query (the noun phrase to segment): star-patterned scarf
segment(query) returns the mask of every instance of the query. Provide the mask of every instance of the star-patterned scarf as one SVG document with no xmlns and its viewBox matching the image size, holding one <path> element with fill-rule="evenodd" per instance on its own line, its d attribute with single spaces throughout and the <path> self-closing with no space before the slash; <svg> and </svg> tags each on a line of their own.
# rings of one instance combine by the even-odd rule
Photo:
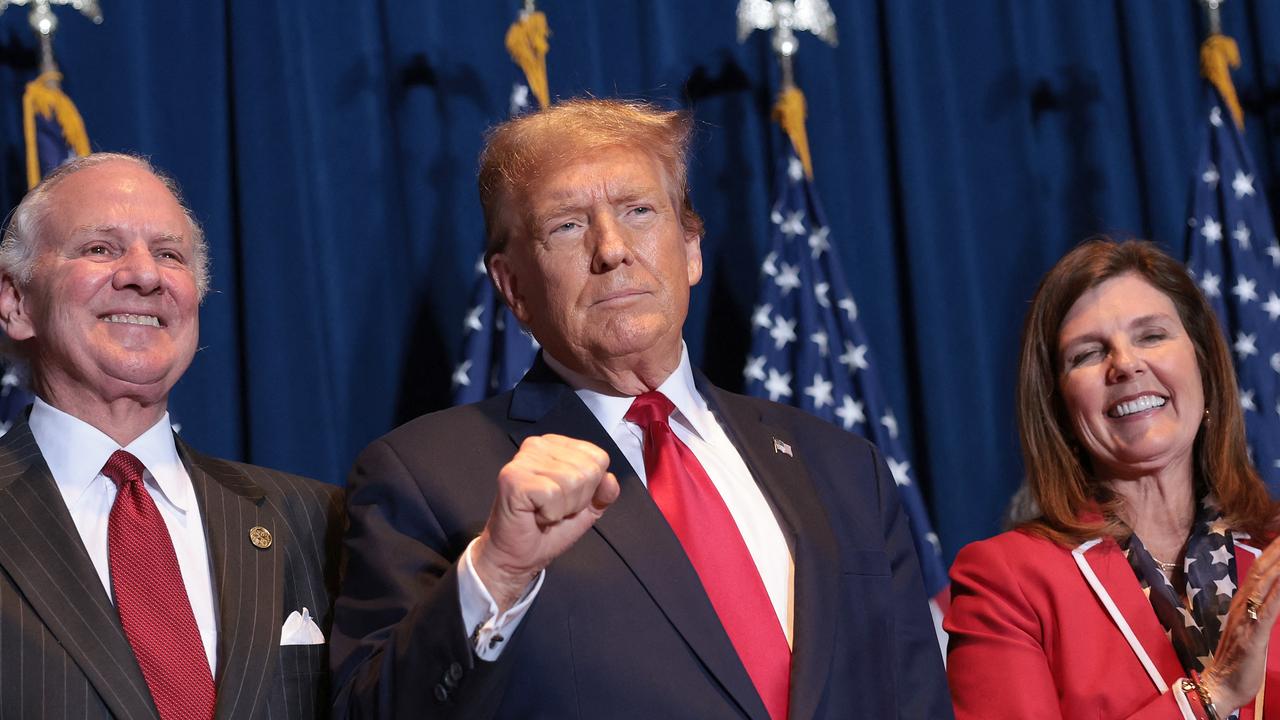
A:
<svg viewBox="0 0 1280 720">
<path fill-rule="evenodd" d="M 1238 580 L 1232 534 L 1211 497 L 1206 496 L 1200 502 L 1187 545 L 1184 565 L 1186 606 L 1139 538 L 1134 534 L 1122 545 L 1131 566 L 1162 625 L 1166 631 L 1185 670 L 1203 672 L 1216 648 Z"/>
</svg>

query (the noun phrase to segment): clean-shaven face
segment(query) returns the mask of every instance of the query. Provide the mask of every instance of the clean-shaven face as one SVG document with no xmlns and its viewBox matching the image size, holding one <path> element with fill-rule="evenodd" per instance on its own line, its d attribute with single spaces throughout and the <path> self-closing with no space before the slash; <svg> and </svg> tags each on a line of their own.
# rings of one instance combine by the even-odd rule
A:
<svg viewBox="0 0 1280 720">
<path fill-rule="evenodd" d="M 508 300 L 514 312 L 554 358 L 581 366 L 580 358 L 603 359 L 652 353 L 679 358 L 681 330 L 688 310 L 690 287 L 701 278 L 700 237 L 682 229 L 673 193 L 659 163 L 650 155 L 630 148 L 612 147 L 591 152 L 545 174 L 527 196 L 532 237 L 515 238 L 493 264 L 497 272 L 510 278 Z"/>
<path fill-rule="evenodd" d="M 127 396 L 148 400 L 163 399 L 190 364 L 198 341 L 198 296 L 193 268 L 194 248 L 189 221 L 170 191 L 159 180 L 136 163 L 120 160 L 89 167 L 66 177 L 51 190 L 51 213 L 44 223 L 38 258 L 31 282 L 21 291 L 20 312 L 9 319 L 9 334 L 32 349 L 33 378 L 39 392 L 56 396 L 69 391 L 106 400 Z"/>
<path fill-rule="evenodd" d="M 1060 378 L 1059 385 L 1075 435 L 1098 469 L 1105 468 L 1120 476 L 1158 471 L 1174 464 L 1191 465 L 1194 440 L 1204 416 L 1205 402 L 1202 380 L 1195 349 L 1170 298 L 1137 275 L 1127 274 L 1106 281 L 1082 295 L 1072 306 L 1062 324 L 1059 335 Z"/>
</svg>

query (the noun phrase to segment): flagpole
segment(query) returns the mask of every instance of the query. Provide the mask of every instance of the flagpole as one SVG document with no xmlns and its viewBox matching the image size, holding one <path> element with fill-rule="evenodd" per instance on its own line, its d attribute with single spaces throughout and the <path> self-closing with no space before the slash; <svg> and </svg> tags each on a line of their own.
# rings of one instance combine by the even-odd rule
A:
<svg viewBox="0 0 1280 720">
<path fill-rule="evenodd" d="M 835 16 L 830 7 L 824 0 L 747 0 L 740 0 L 736 13 L 738 20 L 738 39 L 741 44 L 754 30 L 771 30 L 771 44 L 779 59 L 781 72 L 780 90 L 784 91 L 794 88 L 794 57 L 800 47 L 796 31 L 810 31 L 834 48 L 838 45 Z"/>
<path fill-rule="evenodd" d="M 1198 0 L 1206 12 L 1209 28 L 1209 32 L 1201 47 L 1200 55 L 1201 75 L 1215 86 L 1221 95 L 1238 127 L 1244 129 L 1244 115 L 1230 75 L 1231 68 L 1239 67 L 1241 61 L 1238 47 L 1234 40 L 1221 32 L 1221 7 L 1225 0 Z"/>
<path fill-rule="evenodd" d="M 496 292 L 487 275 L 482 251 L 476 263 L 471 298 L 463 323 L 463 357 L 455 366 L 451 378 L 454 405 L 475 402 L 512 388 L 531 366 L 540 347 L 534 337 L 523 328 Z M 522 8 L 505 35 L 504 44 L 512 59 L 523 72 L 525 82 L 513 85 L 510 103 L 511 117 L 532 110 L 529 95 L 535 97 L 538 107 L 546 108 L 550 102 L 546 57 L 550 49 L 549 42 L 550 31 L 545 14 L 539 11 L 534 0 L 523 0 Z"/>
<path fill-rule="evenodd" d="M 57 29 L 58 21 L 48 2 L 36 4 L 32 9 L 29 17 L 30 25 L 38 36 L 41 54 L 40 61 L 40 70 L 41 74 L 57 72 L 58 68 L 53 53 L 53 36 Z"/>
<path fill-rule="evenodd" d="M 96 24 L 102 24 L 103 18 L 97 0 L 0 0 L 0 14 L 10 6 L 30 5 L 29 23 L 40 42 L 40 74 L 27 84 L 23 97 L 23 129 L 26 152 L 28 187 L 35 187 L 45 174 L 69 158 L 89 154 L 90 147 L 83 120 L 73 102 L 61 89 L 61 76 L 53 53 L 53 37 L 58 27 L 58 20 L 53 10 L 53 5 L 71 5 Z"/>
<path fill-rule="evenodd" d="M 1221 34 L 1221 7 L 1225 0 L 1198 0 L 1205 11 L 1209 26 L 1209 35 L 1215 35 Z"/>
<path fill-rule="evenodd" d="M 40 41 L 40 75 L 59 72 L 53 50 L 53 37 L 57 30 L 59 22 L 53 10 L 53 5 L 72 5 L 95 24 L 102 24 L 103 17 L 98 0 L 0 0 L 0 15 L 9 5 L 18 6 L 30 5 L 29 24 Z"/>
<path fill-rule="evenodd" d="M 832 46 L 836 45 L 835 18 L 826 0 L 740 0 L 737 10 L 740 42 L 757 29 L 772 30 L 772 46 L 781 62 L 781 86 L 772 115 L 792 144 L 780 150 L 777 195 L 769 217 L 774 226 L 770 250 L 761 264 L 761 285 L 752 319 L 753 341 L 744 372 L 746 393 L 796 406 L 876 443 L 897 486 L 927 590 L 940 648 L 945 650 L 946 636 L 940 623 L 950 595 L 940 545 L 899 435 L 899 422 L 881 388 L 864 329 L 857 317 L 857 305 L 849 288 L 813 184 L 813 171 L 805 125 L 806 101 L 794 78 L 793 60 L 799 46 L 797 31 L 810 31 Z"/>
<path fill-rule="evenodd" d="M 1201 73 L 1206 83 L 1200 146 L 1193 176 L 1193 197 L 1187 225 L 1187 266 L 1221 323 L 1231 350 L 1251 461 L 1274 497 L 1280 497 L 1280 374 L 1280 254 L 1280 248 L 1260 177 L 1244 137 L 1244 116 L 1230 72 L 1242 63 L 1237 43 L 1221 32 L 1220 8 L 1225 0 L 1199 0 L 1207 15 L 1210 32 L 1200 49 Z"/>
</svg>

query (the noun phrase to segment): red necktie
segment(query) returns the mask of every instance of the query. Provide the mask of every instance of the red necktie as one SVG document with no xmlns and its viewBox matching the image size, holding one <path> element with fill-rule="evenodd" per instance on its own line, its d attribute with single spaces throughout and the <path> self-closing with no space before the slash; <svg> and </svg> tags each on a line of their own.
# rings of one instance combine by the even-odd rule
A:
<svg viewBox="0 0 1280 720">
<path fill-rule="evenodd" d="M 118 494 L 110 512 L 108 534 L 110 572 L 118 614 L 162 720 L 212 719 L 216 700 L 213 680 L 168 530 L 154 502 L 143 483 L 143 465 L 134 455 L 118 449 L 108 460 L 101 473 L 117 484 Z"/>
<path fill-rule="evenodd" d="M 735 522 L 721 496 L 691 450 L 675 436 L 667 420 L 674 409 L 673 403 L 658 391 L 650 391 L 636 398 L 624 418 L 644 429 L 644 459 L 649 492 L 671 526 L 689 558 L 727 634 L 773 720 L 783 720 L 788 713 L 791 651 L 767 591 Z"/>
</svg>

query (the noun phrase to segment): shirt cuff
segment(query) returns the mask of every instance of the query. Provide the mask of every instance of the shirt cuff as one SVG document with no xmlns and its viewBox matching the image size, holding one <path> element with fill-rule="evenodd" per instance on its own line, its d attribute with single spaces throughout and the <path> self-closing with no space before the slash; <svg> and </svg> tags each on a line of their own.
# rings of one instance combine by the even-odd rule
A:
<svg viewBox="0 0 1280 720">
<path fill-rule="evenodd" d="M 496 602 L 481 580 L 473 565 L 471 555 L 475 540 L 467 546 L 459 562 L 458 577 L 459 597 L 464 627 L 470 629 L 470 637 L 474 653 L 482 660 L 491 662 L 497 660 L 540 590 L 546 574 L 545 570 L 541 571 L 529 585 L 517 603 L 500 615 Z"/>
</svg>

